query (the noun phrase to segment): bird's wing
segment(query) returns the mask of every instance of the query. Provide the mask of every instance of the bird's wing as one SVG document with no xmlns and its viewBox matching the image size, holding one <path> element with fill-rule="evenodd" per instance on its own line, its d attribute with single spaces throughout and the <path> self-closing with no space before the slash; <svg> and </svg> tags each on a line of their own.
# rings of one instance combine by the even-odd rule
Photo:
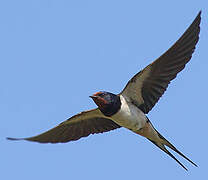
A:
<svg viewBox="0 0 208 180">
<path fill-rule="evenodd" d="M 148 66 L 138 73 L 128 82 L 126 86 L 120 94 L 127 97 L 133 103 L 138 107 L 145 113 L 149 112 L 157 102 L 161 96 L 162 96 L 171 80 L 173 80 L 180 71 L 184 68 L 186 64 L 191 58 L 199 38 L 200 27 L 201 15 L 201 10 L 193 22 L 185 32 L 175 44 L 170 48 L 161 56 L 152 63 L 148 65 Z"/>
<path fill-rule="evenodd" d="M 57 126 L 39 135 L 27 138 L 8 138 L 6 139 L 13 140 L 23 140 L 34 141 L 42 143 L 57 143 L 62 142 L 62 143 L 70 141 L 74 141 L 80 139 L 81 137 L 85 137 L 91 134 L 100 133 L 106 132 L 120 127 L 119 125 L 114 122 L 103 115 L 102 114 L 98 108 L 87 111 L 82 112 L 72 117 L 61 123 Z"/>
</svg>

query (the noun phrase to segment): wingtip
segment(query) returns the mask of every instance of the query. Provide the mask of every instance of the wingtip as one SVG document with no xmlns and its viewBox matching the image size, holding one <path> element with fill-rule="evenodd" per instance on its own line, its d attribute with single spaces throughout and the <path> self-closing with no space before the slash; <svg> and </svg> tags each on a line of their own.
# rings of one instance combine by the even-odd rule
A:
<svg viewBox="0 0 208 180">
<path fill-rule="evenodd" d="M 201 19 L 201 15 L 202 11 L 200 10 L 197 15 L 194 21 L 194 22 L 198 21 L 200 25 Z"/>
<path fill-rule="evenodd" d="M 201 20 L 201 16 L 202 10 L 200 10 L 197 16 L 197 18 L 200 18 Z"/>
<path fill-rule="evenodd" d="M 11 141 L 15 140 L 13 141 L 21 140 L 25 140 L 22 138 L 16 138 L 6 137 L 7 140 L 13 140 Z"/>
<path fill-rule="evenodd" d="M 199 15 L 201 15 L 202 11 L 201 9 L 198 14 Z"/>
</svg>

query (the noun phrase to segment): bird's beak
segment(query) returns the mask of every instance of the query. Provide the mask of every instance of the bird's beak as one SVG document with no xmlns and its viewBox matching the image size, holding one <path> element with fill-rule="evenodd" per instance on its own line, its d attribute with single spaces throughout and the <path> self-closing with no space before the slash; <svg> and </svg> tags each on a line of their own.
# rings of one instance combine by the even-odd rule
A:
<svg viewBox="0 0 208 180">
<path fill-rule="evenodd" d="M 93 99 L 97 98 L 97 96 L 88 96 Z"/>
</svg>

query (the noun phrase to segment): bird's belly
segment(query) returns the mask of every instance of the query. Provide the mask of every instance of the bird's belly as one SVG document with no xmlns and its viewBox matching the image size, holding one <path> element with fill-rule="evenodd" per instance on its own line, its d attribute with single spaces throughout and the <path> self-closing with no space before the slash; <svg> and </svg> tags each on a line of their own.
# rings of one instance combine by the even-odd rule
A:
<svg viewBox="0 0 208 180">
<path fill-rule="evenodd" d="M 121 109 L 114 115 L 112 116 L 112 120 L 121 126 L 122 126 L 128 129 L 133 130 L 139 130 L 144 127 L 147 121 L 147 118 L 145 114 L 139 109 L 135 106 L 134 105 L 130 105 L 126 104 L 127 105 L 122 105 Z"/>
</svg>

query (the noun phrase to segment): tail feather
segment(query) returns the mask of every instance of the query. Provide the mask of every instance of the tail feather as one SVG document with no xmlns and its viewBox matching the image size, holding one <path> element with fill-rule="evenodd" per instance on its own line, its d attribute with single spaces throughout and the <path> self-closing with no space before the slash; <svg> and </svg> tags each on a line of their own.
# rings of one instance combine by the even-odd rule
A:
<svg viewBox="0 0 208 180">
<path fill-rule="evenodd" d="M 159 148 L 166 153 L 172 158 L 182 167 L 187 171 L 189 170 L 176 158 L 174 158 L 176 157 L 172 155 L 165 147 L 161 142 L 160 144 L 153 141 L 149 139 L 147 140 L 149 140 Z"/>
<path fill-rule="evenodd" d="M 133 131 L 136 133 L 145 137 L 158 147 L 172 158 L 182 167 L 186 170 L 188 169 L 166 149 L 166 145 L 168 147 L 177 153 L 188 161 L 192 164 L 197 167 L 197 165 L 183 154 L 178 150 L 167 140 L 154 128 L 150 121 L 148 121 L 143 128 L 137 131 Z"/>
<path fill-rule="evenodd" d="M 177 147 L 175 147 L 167 140 L 157 131 L 155 132 L 157 132 L 159 137 L 163 140 L 164 145 L 166 145 L 167 146 L 180 155 L 192 164 L 197 167 L 198 167 L 197 164 L 196 164 L 183 154 L 178 150 L 175 148 Z"/>
</svg>

